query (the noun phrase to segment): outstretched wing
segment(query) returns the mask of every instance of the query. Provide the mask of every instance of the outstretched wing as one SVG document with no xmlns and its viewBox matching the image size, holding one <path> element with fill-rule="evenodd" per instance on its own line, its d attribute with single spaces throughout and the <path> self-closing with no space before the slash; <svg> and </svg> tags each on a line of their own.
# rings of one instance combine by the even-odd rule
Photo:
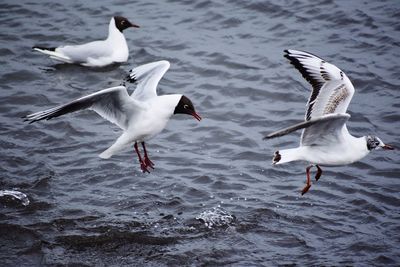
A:
<svg viewBox="0 0 400 267">
<path fill-rule="evenodd" d="M 46 119 L 47 120 L 69 113 L 85 109 L 89 109 L 93 110 L 107 120 L 117 125 L 124 130 L 127 129 L 129 117 L 138 109 L 141 108 L 139 103 L 130 97 L 129 96 L 127 90 L 123 85 L 102 90 L 97 92 L 80 98 L 63 105 L 58 106 L 47 110 L 38 112 L 22 117 L 30 123 Z"/>
<path fill-rule="evenodd" d="M 346 123 L 349 119 L 350 115 L 346 113 L 344 114 L 328 114 L 314 120 L 319 120 L 319 122 L 313 124 L 303 130 L 300 143 L 303 146 L 312 146 L 317 145 L 326 146 L 330 144 L 334 144 L 342 142 L 342 138 L 344 138 L 344 133 L 347 132 Z"/>
<path fill-rule="evenodd" d="M 285 50 L 285 56 L 312 86 L 312 91 L 307 104 L 307 109 L 305 119 L 308 120 L 332 113 L 346 113 L 349 104 L 354 93 L 354 88 L 351 82 L 345 73 L 335 66 L 312 54 L 306 52 L 294 50 Z"/>
<path fill-rule="evenodd" d="M 307 146 L 318 145 L 326 145 L 342 138 L 342 131 L 345 124 L 350 117 L 350 115 L 346 113 L 347 114 L 330 114 L 296 124 L 281 130 L 272 133 L 263 138 L 266 139 L 270 139 L 286 135 L 290 133 L 300 129 L 304 129 L 302 135 L 301 141 L 301 145 Z"/>
<path fill-rule="evenodd" d="M 131 72 L 129 76 L 129 81 L 133 82 L 137 82 L 136 88 L 131 95 L 132 98 L 142 101 L 144 101 L 153 97 L 157 96 L 157 86 L 159 82 L 170 66 L 169 62 L 165 60 L 162 61 L 154 62 L 139 66 L 139 67 L 135 68 L 130 71 Z"/>
</svg>

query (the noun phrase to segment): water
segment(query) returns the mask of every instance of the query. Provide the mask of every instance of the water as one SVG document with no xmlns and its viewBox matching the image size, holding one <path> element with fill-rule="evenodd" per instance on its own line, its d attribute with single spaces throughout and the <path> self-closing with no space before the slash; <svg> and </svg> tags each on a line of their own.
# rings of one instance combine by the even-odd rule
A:
<svg viewBox="0 0 400 267">
<path fill-rule="evenodd" d="M 235 219 L 235 217 L 230 214 L 226 211 L 219 207 L 215 207 L 211 209 L 204 211 L 198 216 L 197 215 L 196 219 L 204 223 L 206 227 L 210 228 L 210 229 L 221 226 L 226 226 L 233 223 Z"/>
<path fill-rule="evenodd" d="M 94 266 L 233 266 L 316 265 L 397 266 L 400 261 L 400 184 L 399 151 L 376 151 L 357 163 L 345 167 L 325 168 L 322 178 L 302 197 L 300 192 L 305 183 L 305 164 L 300 162 L 276 167 L 270 165 L 273 152 L 278 149 L 295 147 L 300 133 L 269 141 L 261 140 L 265 134 L 303 119 L 309 87 L 298 72 L 283 57 L 284 48 L 302 49 L 316 54 L 343 69 L 353 82 L 356 92 L 349 108 L 351 116 L 348 126 L 353 135 L 377 134 L 384 142 L 400 147 L 399 101 L 400 5 L 398 1 L 231 1 L 10 1 L 0 3 L 1 22 L 0 63 L 1 74 L 0 121 L 0 190 L 15 190 L 27 195 L 31 203 L 25 206 L 12 197 L 0 198 L 0 266 L 44 266 L 63 265 Z M 192 99 L 203 119 L 200 123 L 187 116 L 175 116 L 163 132 L 146 145 L 156 168 L 150 175 L 141 173 L 133 148 L 107 161 L 96 156 L 111 145 L 120 132 L 116 127 L 90 112 L 84 112 L 30 125 L 23 122 L 21 116 L 56 105 L 100 89 L 118 85 L 131 67 L 161 59 L 170 60 L 171 67 L 158 86 L 160 94 L 183 93 Z M 55 45 L 105 38 L 109 18 L 115 14 L 124 15 L 142 28 L 125 31 L 131 55 L 128 63 L 101 69 L 93 69 L 59 64 L 29 49 L 34 45 Z M 219 222 L 210 226 L 206 218 Z"/>
</svg>

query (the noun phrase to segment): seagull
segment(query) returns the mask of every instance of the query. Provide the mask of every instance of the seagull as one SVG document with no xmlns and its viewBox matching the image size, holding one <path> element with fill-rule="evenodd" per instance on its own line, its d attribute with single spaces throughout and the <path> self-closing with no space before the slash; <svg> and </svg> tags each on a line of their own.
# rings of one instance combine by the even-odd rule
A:
<svg viewBox="0 0 400 267">
<path fill-rule="evenodd" d="M 131 70 L 129 80 L 138 83 L 133 93 L 129 95 L 125 86 L 118 86 L 102 90 L 53 108 L 28 115 L 23 118 L 30 123 L 46 119 L 47 120 L 69 113 L 80 110 L 89 109 L 94 111 L 104 118 L 120 127 L 123 131 L 122 135 L 116 140 L 114 144 L 99 155 L 102 159 L 107 159 L 131 144 L 134 144 L 134 148 L 138 156 L 142 172 L 149 172 L 148 167 L 154 169 L 154 163 L 149 159 L 146 148 L 145 142 L 159 134 L 166 126 L 171 116 L 175 114 L 187 114 L 192 116 L 200 122 L 201 118 L 196 112 L 191 100 L 187 97 L 181 94 L 174 94 L 158 96 L 156 89 L 159 82 L 171 65 L 168 61 L 163 60 L 142 65 Z M 143 146 L 144 157 L 141 156 L 138 146 L 138 142 Z"/>
<path fill-rule="evenodd" d="M 116 16 L 111 18 L 109 25 L 109 30 L 107 39 L 99 41 L 95 41 L 79 45 L 69 45 L 49 48 L 38 46 L 34 46 L 32 49 L 40 52 L 49 56 L 53 59 L 68 63 L 78 64 L 89 67 L 101 67 L 115 63 L 119 63 L 126 62 L 129 56 L 129 52 L 126 40 L 123 34 L 124 30 L 130 27 L 140 28 L 139 26 L 131 23 L 127 18 L 120 16 Z"/>
<path fill-rule="evenodd" d="M 315 177 L 316 182 L 321 177 L 322 171 L 321 166 L 337 166 L 350 164 L 361 159 L 374 149 L 379 149 L 394 150 L 392 146 L 383 143 L 381 139 L 375 136 L 371 136 L 355 137 L 350 134 L 345 124 L 349 120 L 350 116 L 346 111 L 354 93 L 354 88 L 351 82 L 345 73 L 335 66 L 316 56 L 307 52 L 292 50 L 285 50 L 285 56 L 290 62 L 312 86 L 312 92 L 307 104 L 307 108 L 305 116 L 305 121 L 267 135 L 264 139 L 268 139 L 283 136 L 299 129 L 303 129 L 300 141 L 300 147 L 276 151 L 273 157 L 272 164 L 276 165 L 294 161 L 305 161 L 311 163 L 306 169 L 307 182 L 301 193 L 304 195 L 311 188 L 310 169 L 315 166 L 317 170 Z"/>
</svg>

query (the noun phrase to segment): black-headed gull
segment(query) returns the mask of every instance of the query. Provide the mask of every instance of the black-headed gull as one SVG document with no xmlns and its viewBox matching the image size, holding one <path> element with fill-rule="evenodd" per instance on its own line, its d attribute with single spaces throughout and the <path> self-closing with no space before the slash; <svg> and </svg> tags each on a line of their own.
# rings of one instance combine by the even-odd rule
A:
<svg viewBox="0 0 400 267">
<path fill-rule="evenodd" d="M 306 193 L 311 186 L 310 173 L 310 169 L 314 166 L 318 169 L 314 179 L 318 180 L 322 173 L 320 166 L 337 166 L 349 164 L 357 161 L 361 159 L 374 149 L 382 148 L 392 150 L 392 146 L 384 144 L 381 139 L 375 136 L 354 137 L 347 130 L 346 123 L 350 117 L 346 111 L 354 93 L 354 88 L 351 82 L 344 72 L 335 66 L 312 54 L 306 52 L 293 50 L 285 50 L 285 56 L 312 86 L 312 91 L 307 106 L 305 121 L 268 135 L 263 139 L 268 139 L 285 135 L 299 129 L 303 129 L 300 142 L 300 146 L 296 148 L 276 151 L 273 160 L 273 164 L 280 164 L 298 160 L 309 162 L 311 164 L 306 169 L 307 181 L 306 186 L 302 189 L 302 194 Z"/>
<path fill-rule="evenodd" d="M 132 24 L 127 18 L 120 16 L 116 16 L 110 19 L 108 35 L 107 39 L 99 41 L 95 41 L 79 45 L 69 45 L 50 48 L 35 46 L 31 49 L 33 49 L 49 56 L 53 59 L 61 61 L 65 63 L 72 63 L 90 67 L 102 67 L 114 63 L 121 63 L 127 61 L 129 54 L 128 45 L 122 31 L 130 27 L 134 27 L 138 28 L 139 26 Z"/>
<path fill-rule="evenodd" d="M 175 94 L 158 96 L 156 89 L 159 82 L 162 77 L 169 68 L 170 65 L 168 61 L 159 61 L 139 66 L 131 70 L 130 79 L 137 82 L 136 90 L 129 96 L 126 87 L 120 86 L 105 89 L 89 95 L 80 98 L 63 105 L 43 111 L 37 112 L 23 117 L 30 123 L 46 119 L 46 120 L 79 110 L 85 109 L 89 109 L 93 110 L 106 119 L 115 124 L 124 130 L 123 134 L 119 137 L 113 145 L 99 155 L 102 158 L 106 159 L 130 145 L 133 144 L 139 159 L 142 171 L 149 172 L 148 167 L 153 168 L 154 164 L 150 160 L 146 151 L 145 142 L 157 135 L 165 128 L 170 118 L 173 114 L 187 114 L 192 116 L 200 122 L 201 118 L 196 112 L 191 100 L 182 94 Z M 138 143 L 142 144 L 144 155 L 143 159 L 139 151 Z"/>
</svg>

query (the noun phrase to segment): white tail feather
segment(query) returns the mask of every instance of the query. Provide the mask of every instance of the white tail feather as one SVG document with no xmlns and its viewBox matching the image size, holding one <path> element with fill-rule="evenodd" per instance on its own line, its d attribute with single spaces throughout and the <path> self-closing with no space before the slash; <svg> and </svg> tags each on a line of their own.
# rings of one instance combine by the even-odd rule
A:
<svg viewBox="0 0 400 267">
<path fill-rule="evenodd" d="M 99 153 L 99 157 L 103 159 L 107 159 L 111 157 L 113 155 L 112 151 L 109 150 L 111 149 L 108 149 L 104 151 L 100 154 Z"/>
<path fill-rule="evenodd" d="M 50 58 L 61 61 L 69 63 L 72 63 L 71 59 L 68 57 L 58 52 L 54 51 L 47 50 L 39 48 L 33 48 L 33 50 L 40 52 L 49 56 L 50 56 Z"/>
<path fill-rule="evenodd" d="M 116 143 L 115 143 L 110 147 L 104 151 L 100 154 L 99 153 L 99 157 L 103 159 L 107 159 L 114 155 L 115 154 L 119 152 L 125 148 L 126 148 L 126 145 L 124 144 L 118 144 L 117 145 L 118 139 Z"/>
<path fill-rule="evenodd" d="M 129 137 L 126 133 L 123 133 L 116 141 L 113 145 L 104 151 L 100 154 L 99 155 L 100 158 L 107 159 L 114 155 L 115 154 L 126 148 L 131 141 Z"/>
</svg>

